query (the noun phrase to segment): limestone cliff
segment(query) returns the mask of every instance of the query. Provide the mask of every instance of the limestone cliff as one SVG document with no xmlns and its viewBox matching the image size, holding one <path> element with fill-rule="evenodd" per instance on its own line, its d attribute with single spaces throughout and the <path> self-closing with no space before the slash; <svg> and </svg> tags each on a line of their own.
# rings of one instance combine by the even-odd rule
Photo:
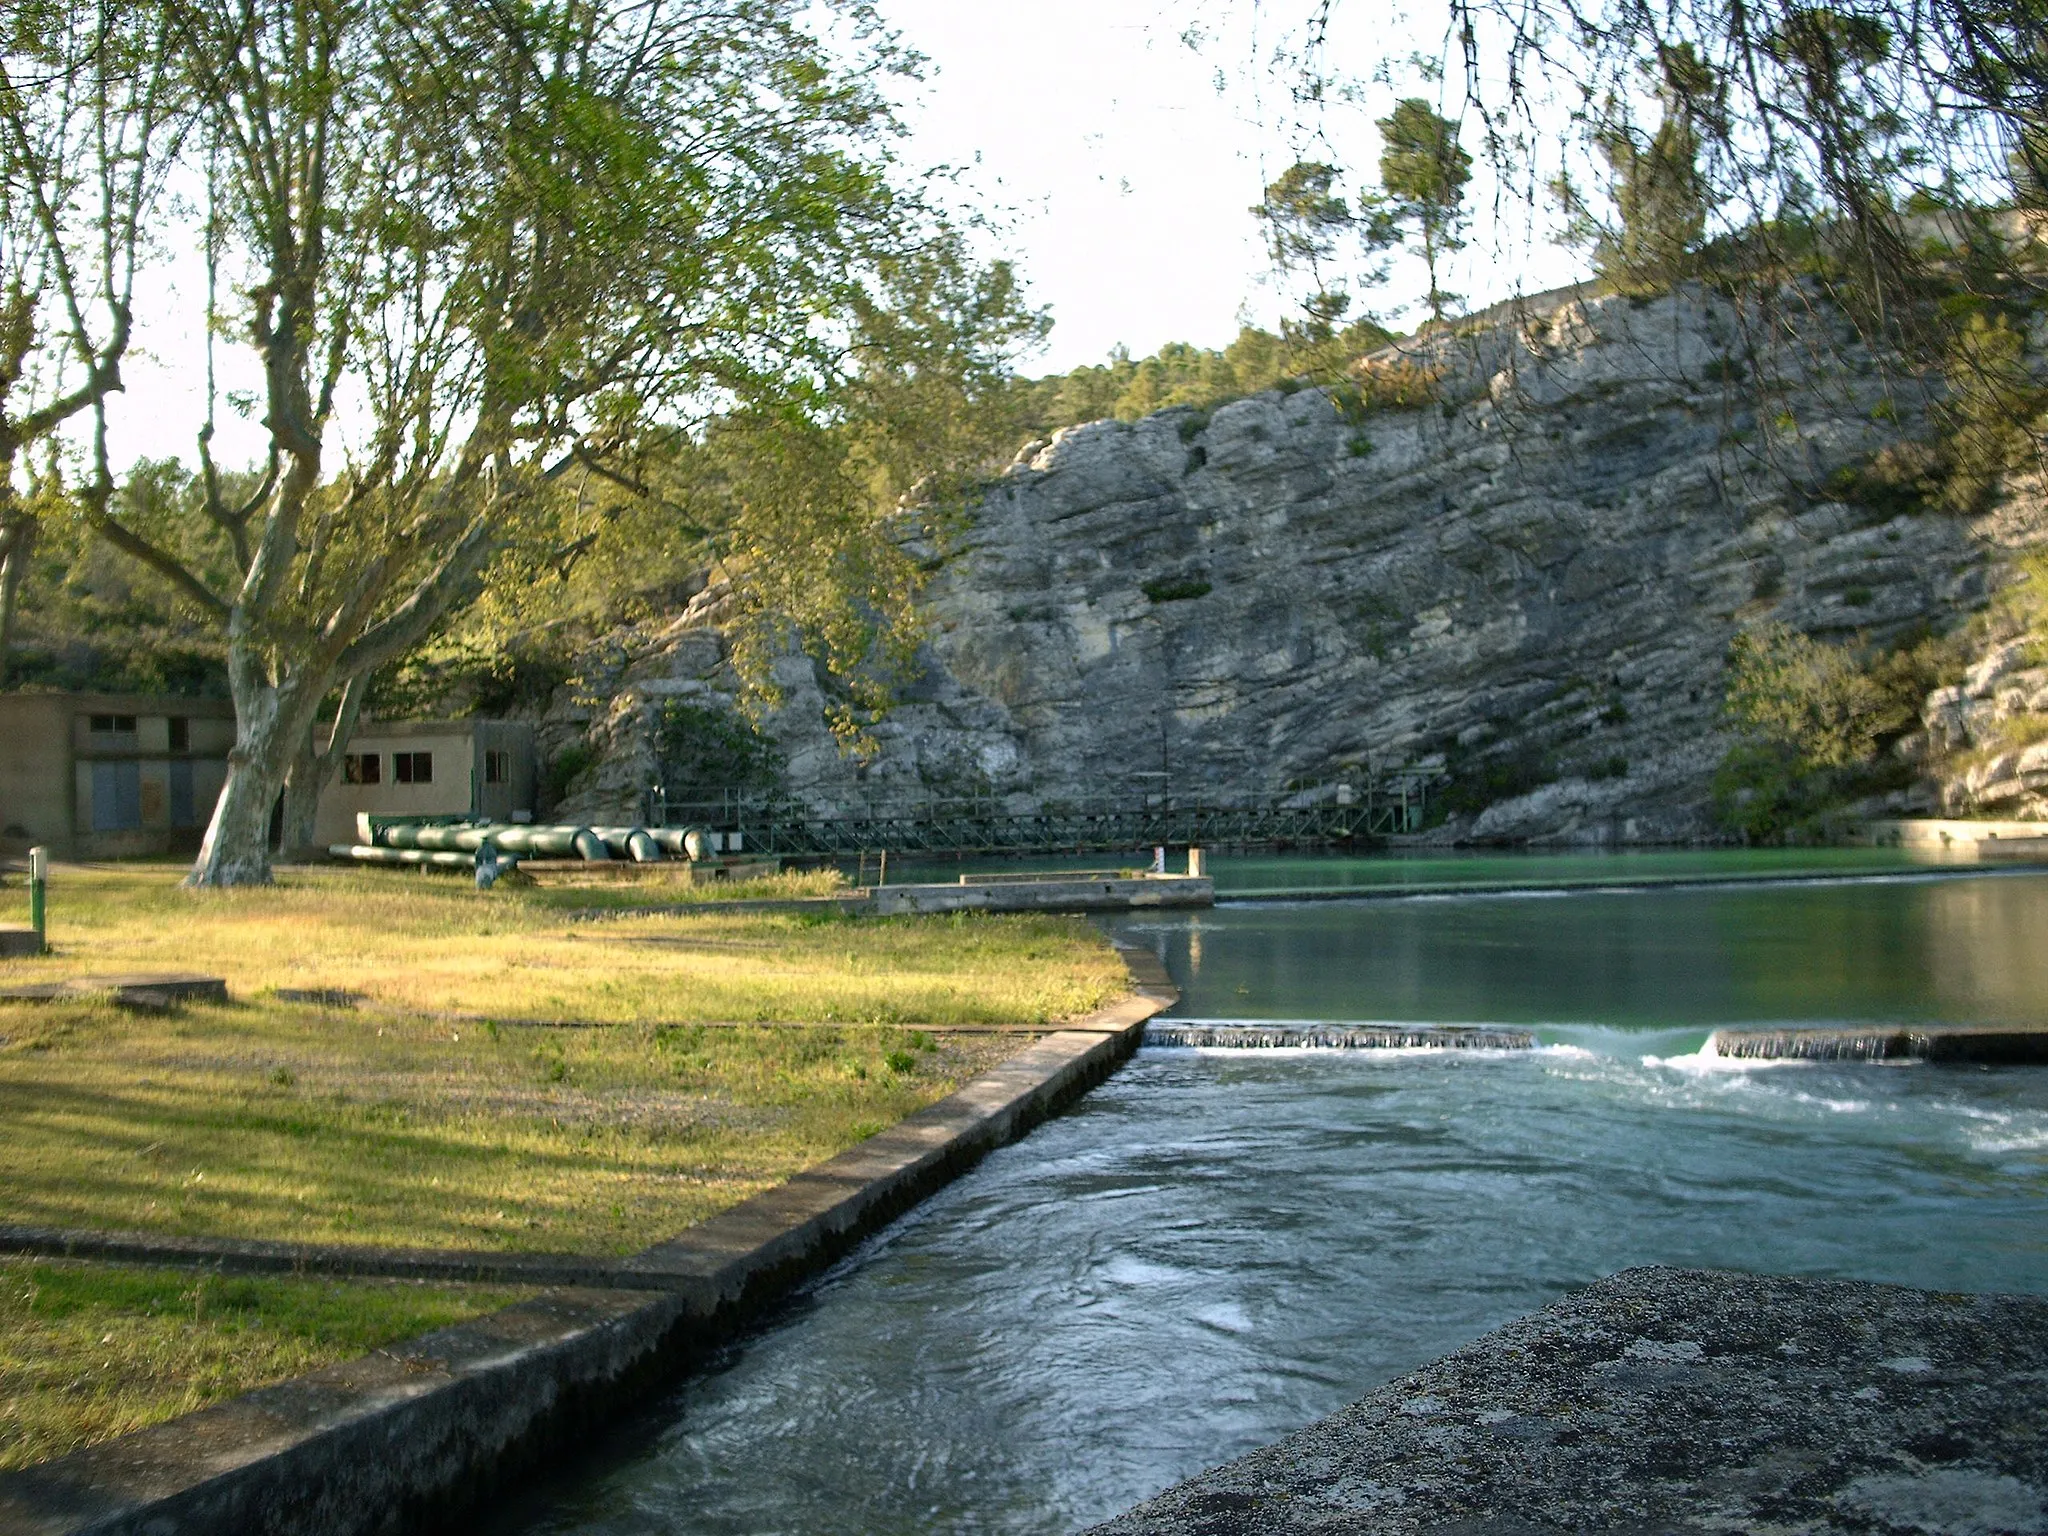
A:
<svg viewBox="0 0 2048 1536">
<path fill-rule="evenodd" d="M 1409 764 L 1439 767 L 1452 817 L 1438 835 L 1488 841 L 1662 841 L 1713 836 L 1708 783 L 1726 745 L 1719 716 L 1728 643 L 1739 626 L 1774 619 L 1817 636 L 1891 639 L 1924 625 L 1946 628 L 1987 602 L 2010 551 L 2042 536 L 2042 498 L 2021 496 L 1981 520 L 1875 509 L 1826 492 L 1885 445 L 1926 431 L 1926 391 L 1869 357 L 1846 322 L 1811 304 L 1793 325 L 1762 321 L 1711 295 L 1691 291 L 1651 303 L 1578 295 L 1506 310 L 1409 349 L 1406 361 L 1437 376 L 1435 404 L 1390 410 L 1309 390 L 1073 428 L 1030 448 L 967 509 L 936 519 L 911 540 L 930 570 L 924 675 L 875 734 L 876 756 L 857 764 L 823 730 L 819 679 L 799 657 L 784 664 L 785 707 L 770 721 L 792 788 L 820 802 L 930 790 L 1064 801 L 1170 784 L 1177 797 L 1266 792 Z M 653 765 L 645 725 L 650 699 L 731 696 L 716 630 L 722 593 L 712 586 L 671 624 L 626 637 L 559 702 L 548 727 L 556 743 L 584 730 L 603 752 L 565 810 L 611 815 L 634 807 Z"/>
</svg>

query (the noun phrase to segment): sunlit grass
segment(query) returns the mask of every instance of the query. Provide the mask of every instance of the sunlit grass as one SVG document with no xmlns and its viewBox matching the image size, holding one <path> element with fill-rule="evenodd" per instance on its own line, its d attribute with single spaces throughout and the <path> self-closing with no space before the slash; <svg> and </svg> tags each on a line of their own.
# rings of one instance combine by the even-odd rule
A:
<svg viewBox="0 0 2048 1536">
<path fill-rule="evenodd" d="M 79 1262 L 0 1258 L 0 1471 L 56 1456 L 265 1384 L 508 1304 L 526 1293 L 502 1288 L 423 1285 L 399 1282 L 224 1277 L 206 1272 L 100 1266 Z"/>
<path fill-rule="evenodd" d="M 701 911 L 666 917 L 577 920 L 576 913 L 621 904 L 629 892 L 532 889 L 479 891 L 459 879 L 391 871 L 285 871 L 270 889 L 194 892 L 180 888 L 173 868 L 59 869 L 51 881 L 50 938 L 58 953 L 42 960 L 0 962 L 0 983 L 129 970 L 193 970 L 224 975 L 238 999 L 274 988 L 351 990 L 389 1007 L 539 1020 L 716 1022 L 779 1021 L 937 1024 L 1038 1023 L 1087 1011 L 1120 986 L 1122 972 L 1107 945 L 1079 920 L 1039 917 L 846 918 L 830 908 L 792 914 L 728 913 L 707 899 Z"/>
<path fill-rule="evenodd" d="M 299 872 L 269 891 L 185 893 L 171 870 L 58 871 L 51 899 L 54 958 L 0 965 L 0 982 L 163 967 L 225 974 L 236 1002 L 151 1016 L 89 1000 L 0 1006 L 0 1221 L 311 1241 L 623 1253 L 664 1237 L 873 1133 L 1016 1049 L 1016 1035 L 947 1032 L 950 1025 L 1042 1026 L 1097 1006 L 1123 988 L 1123 970 L 1095 931 L 1075 919 L 972 917 L 870 920 L 728 913 L 573 922 L 553 892 L 487 893 L 413 874 Z M 274 987 L 360 992 L 361 1008 L 325 1008 L 277 1000 Z"/>
</svg>

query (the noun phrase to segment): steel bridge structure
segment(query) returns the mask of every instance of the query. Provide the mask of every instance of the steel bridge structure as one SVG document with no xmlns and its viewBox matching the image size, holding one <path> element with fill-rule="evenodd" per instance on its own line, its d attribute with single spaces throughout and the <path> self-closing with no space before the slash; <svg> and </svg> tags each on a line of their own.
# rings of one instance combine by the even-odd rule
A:
<svg viewBox="0 0 2048 1536">
<path fill-rule="evenodd" d="M 740 835 L 738 844 L 751 854 L 805 857 L 857 856 L 885 851 L 898 855 L 1055 855 L 1134 851 L 1148 848 L 1319 847 L 1349 845 L 1418 830 L 1424 823 L 1430 774 L 1405 771 L 1279 795 L 1187 796 L 1142 790 L 1077 800 L 1030 802 L 1023 797 L 924 797 L 816 803 L 746 792 L 672 799 L 658 789 L 652 796 L 650 822 Z"/>
</svg>

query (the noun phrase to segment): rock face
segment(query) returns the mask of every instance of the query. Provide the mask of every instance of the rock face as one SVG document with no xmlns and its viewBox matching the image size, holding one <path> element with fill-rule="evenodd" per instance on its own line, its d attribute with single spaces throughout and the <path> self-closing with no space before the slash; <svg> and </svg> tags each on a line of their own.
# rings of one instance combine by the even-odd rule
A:
<svg viewBox="0 0 2048 1536">
<path fill-rule="evenodd" d="M 1178 798 L 1268 793 L 1404 765 L 1442 768 L 1456 814 L 1438 835 L 1480 841 L 1669 841 L 1714 836 L 1708 785 L 1726 744 L 1719 721 L 1727 646 L 1739 627 L 1773 619 L 1824 637 L 1891 639 L 1983 606 L 2004 546 L 2024 539 L 2007 515 L 1972 522 L 1932 513 L 1894 515 L 1827 496 L 1830 477 L 1925 429 L 1926 401 L 1914 383 L 1886 376 L 1843 323 L 1808 310 L 1801 331 L 1774 330 L 1719 299 L 1691 291 L 1644 305 L 1619 297 L 1538 306 L 1410 352 L 1439 377 L 1440 404 L 1404 410 L 1343 409 L 1324 391 L 1271 392 L 1219 408 L 1081 425 L 1027 451 L 970 506 L 912 541 L 930 570 L 925 675 L 876 733 L 877 755 L 856 765 L 822 729 L 820 682 L 799 658 L 786 666 L 787 705 L 773 722 L 793 789 L 820 801 L 904 793 L 994 793 L 1021 803 L 1140 793 L 1166 782 Z M 594 728 L 606 755 L 569 810 L 596 815 L 645 783 L 644 702 L 661 694 L 732 691 L 715 650 L 716 588 L 679 624 L 647 637 L 556 728 Z M 1995 694 L 1966 690 L 1939 714 L 1963 731 Z M 1984 687 L 2036 689 L 2043 675 L 2009 666 Z"/>
<path fill-rule="evenodd" d="M 1925 750 L 1937 774 L 1943 810 L 1952 815 L 1985 814 L 2021 820 L 2048 820 L 2048 665 L 2038 664 L 2048 651 L 2041 636 L 2024 633 L 1995 640 L 1984 650 L 1961 683 L 1931 693 L 1923 710 Z"/>
</svg>

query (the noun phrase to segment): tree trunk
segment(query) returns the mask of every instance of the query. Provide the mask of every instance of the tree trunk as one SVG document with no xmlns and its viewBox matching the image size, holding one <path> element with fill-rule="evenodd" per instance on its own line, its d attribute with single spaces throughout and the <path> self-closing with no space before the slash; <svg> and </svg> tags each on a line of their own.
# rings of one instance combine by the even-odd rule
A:
<svg viewBox="0 0 2048 1536">
<path fill-rule="evenodd" d="M 322 755 L 315 743 L 318 725 L 314 722 L 308 725 L 300 744 L 293 754 L 284 781 L 280 848 L 287 857 L 296 857 L 314 844 L 319 797 L 329 777 L 322 769 Z"/>
<path fill-rule="evenodd" d="M 13 638 L 16 625 L 20 589 L 33 553 L 39 526 L 37 517 L 16 507 L 0 524 L 0 685 L 7 681 L 11 672 Z"/>
<path fill-rule="evenodd" d="M 324 748 L 319 742 L 320 733 L 317 718 L 309 721 L 294 753 L 284 783 L 281 848 L 290 856 L 315 846 L 318 800 L 331 780 L 355 728 L 368 682 L 367 673 L 351 678 L 343 690 Z"/>
<path fill-rule="evenodd" d="M 194 887 L 222 887 L 271 883 L 271 817 L 284 785 L 296 744 L 305 738 L 324 689 L 296 677 L 279 688 L 265 683 L 253 689 L 234 686 L 238 736 L 228 759 L 228 776 L 196 861 L 184 884 Z M 237 682 L 238 669 L 230 663 L 231 682 Z"/>
</svg>

